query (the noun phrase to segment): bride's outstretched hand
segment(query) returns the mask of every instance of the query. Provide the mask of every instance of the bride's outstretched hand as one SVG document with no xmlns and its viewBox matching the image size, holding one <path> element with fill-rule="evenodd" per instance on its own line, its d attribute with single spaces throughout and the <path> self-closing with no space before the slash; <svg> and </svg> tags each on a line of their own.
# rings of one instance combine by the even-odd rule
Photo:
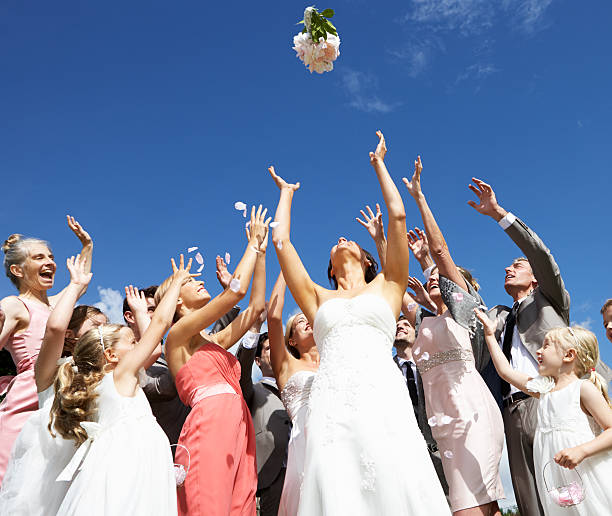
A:
<svg viewBox="0 0 612 516">
<path fill-rule="evenodd" d="M 420 179 L 423 168 L 420 156 L 419 155 L 416 161 L 415 159 L 415 171 L 410 182 L 405 176 L 402 179 L 408 190 L 413 199 L 422 194 L 421 185 Z"/>
<path fill-rule="evenodd" d="M 369 155 L 371 164 L 373 165 L 377 162 L 383 162 L 386 154 L 387 150 L 385 139 L 383 134 L 379 129 L 376 133 L 379 138 L 379 142 L 375 151 L 376 152 L 370 152 Z"/>
<path fill-rule="evenodd" d="M 255 206 L 252 207 L 251 214 L 251 219 L 246 230 L 247 239 L 251 245 L 255 246 L 255 250 L 259 252 L 265 252 L 268 240 L 268 228 L 269 224 L 272 219 L 269 216 L 266 220 L 267 209 L 262 209 L 262 205 L 260 205 L 255 213 Z"/>
<path fill-rule="evenodd" d="M 184 281 L 188 279 L 196 277 L 201 276 L 201 273 L 190 273 L 190 269 L 192 264 L 192 259 L 191 257 L 185 267 L 184 255 L 180 253 L 179 262 L 178 268 L 175 261 L 173 257 L 171 260 L 171 265 L 173 273 L 173 280 L 177 280 Z"/>
<path fill-rule="evenodd" d="M 377 202 L 376 207 L 376 214 L 374 214 L 369 205 L 366 205 L 367 213 L 362 210 L 360 210 L 363 220 L 358 217 L 356 219 L 368 232 L 375 242 L 385 239 L 384 226 L 380 206 Z"/>
<path fill-rule="evenodd" d="M 268 169 L 270 174 L 275 182 L 277 186 L 280 190 L 289 189 L 293 192 L 297 191 L 300 187 L 300 182 L 293 184 L 287 183 L 285 180 L 275 173 L 275 170 L 273 166 L 270 166 Z"/>
</svg>

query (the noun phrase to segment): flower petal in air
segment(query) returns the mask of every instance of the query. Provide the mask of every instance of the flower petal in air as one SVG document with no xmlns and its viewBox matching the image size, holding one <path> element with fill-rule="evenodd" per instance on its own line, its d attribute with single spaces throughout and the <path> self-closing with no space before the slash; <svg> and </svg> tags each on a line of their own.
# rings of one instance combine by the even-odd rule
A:
<svg viewBox="0 0 612 516">
<path fill-rule="evenodd" d="M 237 278 L 233 278 L 230 282 L 229 286 L 230 290 L 231 290 L 236 293 L 239 292 L 240 288 L 240 282 Z"/>
<path fill-rule="evenodd" d="M 459 292 L 453 292 L 452 295 L 453 299 L 458 302 L 463 301 L 464 296 L 463 293 Z"/>
<path fill-rule="evenodd" d="M 247 207 L 245 203 L 240 201 L 236 202 L 235 201 L 234 207 L 236 210 L 241 211 L 246 210 Z"/>
<path fill-rule="evenodd" d="M 201 253 L 199 252 L 195 255 L 195 259 L 197 263 L 202 264 L 204 263 L 203 257 Z"/>
<path fill-rule="evenodd" d="M 199 268 L 198 268 L 196 272 L 199 273 L 203 270 L 204 266 L 204 264 L 201 264 Z"/>
<path fill-rule="evenodd" d="M 193 246 L 188 248 L 188 253 L 191 253 L 197 250 L 198 250 L 198 246 Z"/>
<path fill-rule="evenodd" d="M 442 425 L 446 425 L 451 423 L 453 420 L 453 418 L 447 415 L 445 415 L 440 418 L 440 422 Z"/>
<path fill-rule="evenodd" d="M 274 221 L 269 224 L 270 229 L 274 229 L 276 227 L 281 223 L 277 221 Z"/>
<path fill-rule="evenodd" d="M 430 427 L 434 427 L 436 424 L 436 416 L 434 415 L 428 419 L 428 423 Z"/>
<path fill-rule="evenodd" d="M 429 360 L 429 356 L 430 356 L 428 352 L 424 352 L 421 358 L 423 360 Z"/>
<path fill-rule="evenodd" d="M 225 262 L 226 264 L 230 264 L 230 261 L 231 257 L 229 252 L 226 252 L 225 255 Z"/>
<path fill-rule="evenodd" d="M 452 451 L 451 450 L 447 450 L 444 452 L 444 456 L 448 459 L 452 459 L 454 455 Z"/>
<path fill-rule="evenodd" d="M 280 240 L 276 243 L 278 244 L 276 245 L 279 250 L 282 249 L 282 240 Z"/>
</svg>

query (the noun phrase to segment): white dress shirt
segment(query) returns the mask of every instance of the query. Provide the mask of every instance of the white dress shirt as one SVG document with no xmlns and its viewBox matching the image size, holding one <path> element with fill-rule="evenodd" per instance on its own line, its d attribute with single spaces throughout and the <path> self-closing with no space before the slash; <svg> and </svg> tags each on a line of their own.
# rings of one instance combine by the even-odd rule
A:
<svg viewBox="0 0 612 516">
<path fill-rule="evenodd" d="M 418 394 L 418 389 L 419 385 L 416 364 L 412 361 L 407 360 L 397 356 L 397 359 L 400 367 L 405 378 L 407 377 L 406 367 L 411 367 L 415 381 L 415 384 L 417 388 L 417 396 Z"/>
</svg>

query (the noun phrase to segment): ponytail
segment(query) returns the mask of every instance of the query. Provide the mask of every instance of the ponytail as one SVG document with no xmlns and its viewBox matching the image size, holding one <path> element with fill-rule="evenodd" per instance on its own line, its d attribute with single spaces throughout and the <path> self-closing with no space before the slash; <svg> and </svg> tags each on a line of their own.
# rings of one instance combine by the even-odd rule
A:
<svg viewBox="0 0 612 516">
<path fill-rule="evenodd" d="M 609 407 L 612 408 L 612 404 L 608 392 L 607 383 L 603 377 L 603 376 L 596 372 L 594 367 L 593 369 L 592 367 L 588 380 L 594 384 L 597 389 L 601 392 Z"/>
</svg>

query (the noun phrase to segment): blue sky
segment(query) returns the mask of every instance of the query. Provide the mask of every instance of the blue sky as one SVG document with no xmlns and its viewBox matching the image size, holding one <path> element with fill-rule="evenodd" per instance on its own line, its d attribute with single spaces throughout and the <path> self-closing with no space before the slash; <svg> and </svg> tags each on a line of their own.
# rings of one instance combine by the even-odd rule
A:
<svg viewBox="0 0 612 516">
<path fill-rule="evenodd" d="M 612 5 L 602 0 L 588 3 L 551 0 L 333 1 L 318 8 L 334 7 L 341 41 L 340 56 L 333 72 L 321 76 L 309 74 L 290 49 L 305 3 L 280 0 L 263 3 L 158 2 L 3 2 L 0 6 L 0 113 L 0 168 L 4 182 L 4 200 L 0 208 L 0 234 L 19 232 L 49 239 L 60 264 L 56 285 L 62 286 L 68 279 L 63 260 L 79 248 L 65 224 L 65 213 L 76 216 L 95 238 L 94 280 L 83 302 L 106 301 L 113 306 L 113 293 L 126 284 L 146 285 L 160 282 L 169 271 L 168 258 L 191 245 L 199 245 L 207 262 L 203 276 L 212 292 L 219 292 L 214 275 L 214 256 L 229 251 L 236 262 L 244 247 L 244 218 L 232 208 L 235 201 L 262 203 L 274 211 L 279 193 L 265 170 L 272 163 L 283 177 L 303 184 L 294 201 L 292 238 L 313 278 L 325 285 L 328 251 L 340 234 L 373 248 L 367 235 L 354 219 L 361 207 L 382 200 L 367 154 L 376 146 L 375 129 L 383 129 L 388 141 L 388 167 L 399 186 L 418 153 L 424 161 L 423 186 L 457 262 L 473 270 L 488 305 L 509 302 L 503 288 L 503 267 L 520 254 L 500 228 L 468 207 L 468 182 L 473 175 L 492 183 L 501 203 L 535 229 L 554 253 L 572 297 L 572 320 L 589 326 L 599 336 L 603 357 L 612 364 L 612 346 L 605 340 L 598 308 L 612 292 L 607 263 L 611 249 L 604 227 L 609 206 L 612 92 L 610 60 Z M 410 225 L 421 225 L 416 208 L 402 186 Z M 268 261 L 270 289 L 279 270 L 273 251 Z M 1 296 L 14 292 L 7 278 L 0 282 Z M 287 313 L 296 307 L 288 300 Z"/>
</svg>

